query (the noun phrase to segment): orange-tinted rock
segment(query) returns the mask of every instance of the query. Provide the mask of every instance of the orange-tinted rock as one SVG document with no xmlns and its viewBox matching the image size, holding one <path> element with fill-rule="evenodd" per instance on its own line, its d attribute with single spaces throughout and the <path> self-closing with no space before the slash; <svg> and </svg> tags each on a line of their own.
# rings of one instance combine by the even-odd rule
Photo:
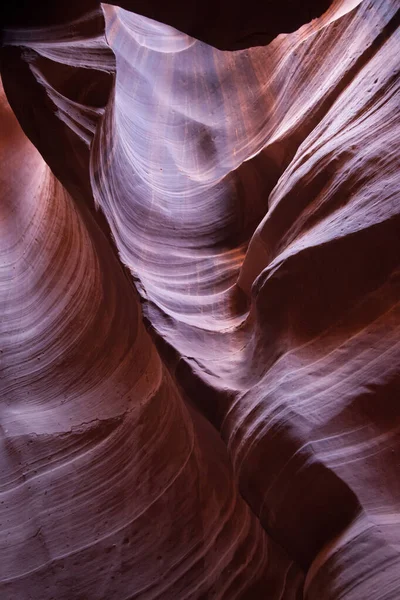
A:
<svg viewBox="0 0 400 600">
<path fill-rule="evenodd" d="M 168 4 L 142 7 L 168 26 L 109 4 L 77 16 L 58 25 L 42 22 L 38 29 L 6 29 L 1 63 L 6 94 L 23 128 L 44 159 L 22 133 L 4 98 L 2 105 L 2 162 L 3 200 L 0 291 L 3 388 L 0 512 L 0 591 L 6 599 L 248 599 L 364 600 L 368 598 L 394 600 L 400 597 L 400 487 L 399 483 L 400 301 L 399 100 L 397 3 L 391 0 L 336 1 L 324 16 L 262 47 L 230 52 L 207 46 L 235 47 L 238 27 L 223 27 L 218 17 L 206 28 L 200 12 L 192 30 L 186 13 L 165 12 Z M 259 31 L 273 35 L 295 28 L 287 22 L 275 31 L 261 21 Z"/>
</svg>

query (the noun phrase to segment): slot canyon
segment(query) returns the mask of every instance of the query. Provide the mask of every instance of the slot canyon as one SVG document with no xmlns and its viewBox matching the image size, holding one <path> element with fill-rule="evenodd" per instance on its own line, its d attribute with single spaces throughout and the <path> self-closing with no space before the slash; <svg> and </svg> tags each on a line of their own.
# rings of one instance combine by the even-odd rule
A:
<svg viewBox="0 0 400 600">
<path fill-rule="evenodd" d="M 5 0 L 1 19 L 0 188 L 0 600 L 400 600 L 400 24 L 398 0 L 117 0 L 106 5 L 95 0 Z"/>
</svg>

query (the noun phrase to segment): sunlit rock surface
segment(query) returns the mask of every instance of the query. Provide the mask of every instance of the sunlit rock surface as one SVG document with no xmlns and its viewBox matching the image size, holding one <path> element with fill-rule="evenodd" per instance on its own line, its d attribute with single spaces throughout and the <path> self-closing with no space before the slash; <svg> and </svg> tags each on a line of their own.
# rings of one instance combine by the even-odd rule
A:
<svg viewBox="0 0 400 600">
<path fill-rule="evenodd" d="M 218 16 L 208 28 L 200 19 L 192 24 L 157 3 L 121 2 L 124 8 L 89 1 L 11 20 L 3 32 L 0 167 L 1 187 L 0 340 L 1 344 L 0 597 L 9 600 L 247 599 L 396 600 L 400 597 L 400 376 L 399 19 L 395 0 L 337 0 L 323 15 L 315 4 L 283 21 L 244 19 L 242 31 L 233 14 L 225 29 Z"/>
</svg>

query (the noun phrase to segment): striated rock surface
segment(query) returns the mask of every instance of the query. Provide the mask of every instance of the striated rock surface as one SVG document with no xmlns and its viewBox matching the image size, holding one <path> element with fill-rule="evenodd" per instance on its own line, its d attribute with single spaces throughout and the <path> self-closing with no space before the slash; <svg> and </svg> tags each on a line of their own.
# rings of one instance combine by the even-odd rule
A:
<svg viewBox="0 0 400 600">
<path fill-rule="evenodd" d="M 159 3 L 121 2 L 121 7 L 88 2 L 11 19 L 3 32 L 1 124 L 1 313 L 0 594 L 7 600 L 100 600 L 212 598 L 224 599 L 395 600 L 400 597 L 400 374 L 399 23 L 397 2 L 390 0 L 337 0 L 316 20 L 294 29 L 322 12 L 329 3 L 311 4 L 267 21 L 249 7 L 240 28 L 234 7 L 225 27 L 206 2 L 193 24 L 188 19 L 190 3 L 179 13 Z"/>
<path fill-rule="evenodd" d="M 296 598 L 301 582 L 301 571 L 269 537 L 238 493 L 224 444 L 210 424 L 186 403 L 159 357 L 141 321 L 138 297 L 88 210 L 78 208 L 21 131 L 3 97 L 1 119 L 8 143 L 2 145 L 2 241 L 1 336 L 2 340 L 1 539 L 1 590 L 3 598 L 192 598 L 223 595 L 234 598 L 261 597 L 266 587 L 274 597 Z M 17 163 L 19 167 L 18 179 L 11 176 Z"/>
</svg>

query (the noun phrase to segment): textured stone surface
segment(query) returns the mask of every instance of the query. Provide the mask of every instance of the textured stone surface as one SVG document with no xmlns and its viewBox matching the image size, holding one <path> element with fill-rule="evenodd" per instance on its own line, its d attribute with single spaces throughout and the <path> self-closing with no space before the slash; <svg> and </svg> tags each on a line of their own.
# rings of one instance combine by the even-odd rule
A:
<svg viewBox="0 0 400 600">
<path fill-rule="evenodd" d="M 242 38 L 233 18 L 224 30 L 218 16 L 204 31 L 200 13 L 192 29 L 154 5 L 165 25 L 125 9 L 145 12 L 134 1 L 120 6 L 85 4 L 37 16 L 37 22 L 12 20 L 3 33 L 1 127 L 1 195 L 0 335 L 1 345 L 0 591 L 5 600 L 96 599 L 222 599 L 397 600 L 400 596 L 400 350 L 399 47 L 397 2 L 389 0 L 338 1 L 320 18 L 263 46 L 228 52 L 206 44 L 235 49 Z M 293 13 L 285 24 L 268 28 L 260 17 L 264 42 L 308 20 Z"/>
</svg>

